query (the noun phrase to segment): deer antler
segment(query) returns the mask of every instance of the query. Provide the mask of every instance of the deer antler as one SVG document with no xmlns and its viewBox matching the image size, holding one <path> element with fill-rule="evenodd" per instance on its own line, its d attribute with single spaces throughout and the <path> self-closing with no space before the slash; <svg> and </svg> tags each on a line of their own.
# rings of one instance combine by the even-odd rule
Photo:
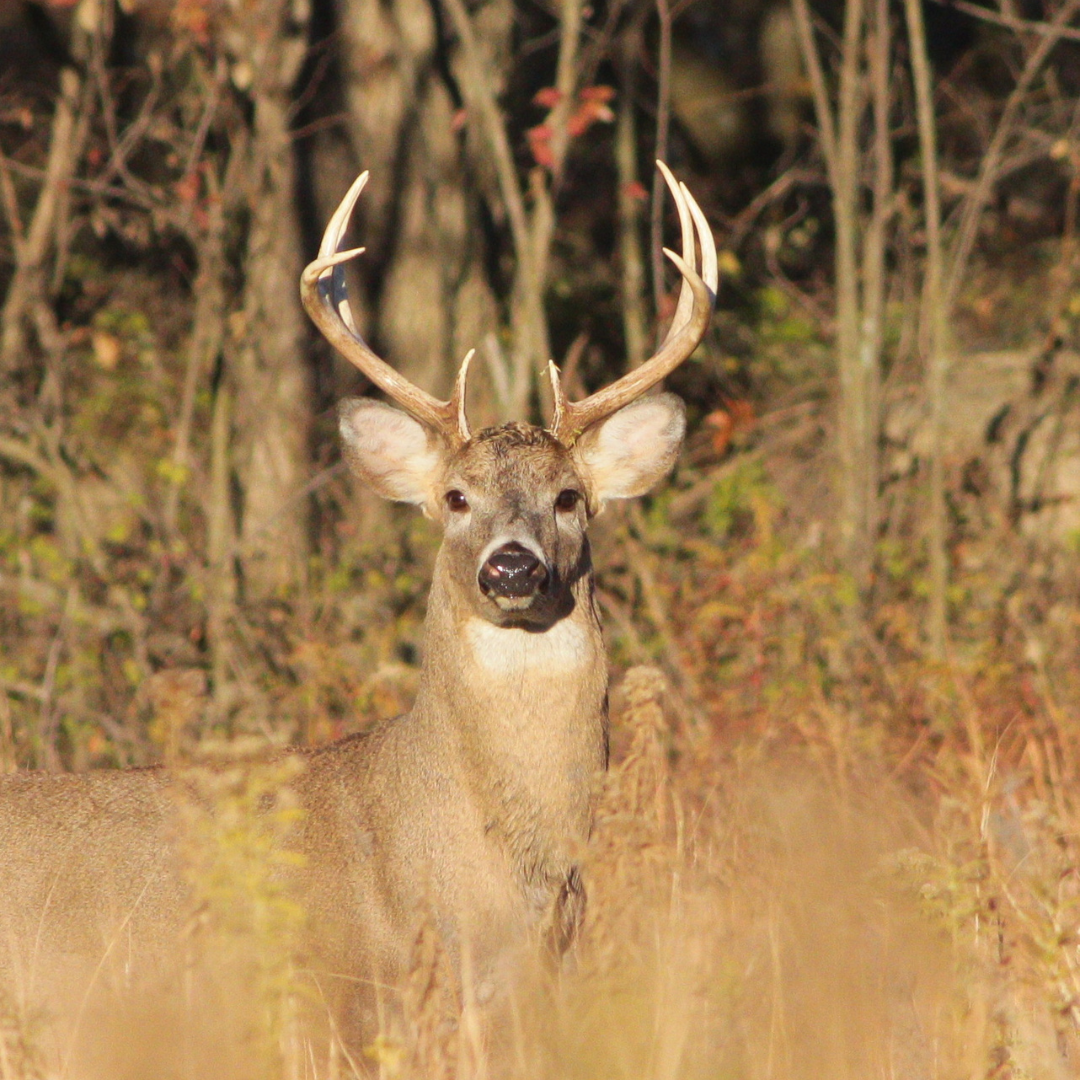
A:
<svg viewBox="0 0 1080 1080">
<path fill-rule="evenodd" d="M 462 445 L 471 438 L 465 411 L 465 395 L 467 375 L 473 353 L 472 349 L 463 360 L 449 400 L 440 401 L 408 380 L 375 354 L 363 340 L 355 325 L 348 298 L 344 264 L 364 251 L 363 247 L 339 251 L 338 247 L 356 202 L 370 175 L 365 171 L 354 182 L 334 213 L 324 233 L 317 258 L 302 271 L 300 289 L 302 302 L 310 317 L 329 342 L 375 384 L 415 418 L 455 446 Z"/>
<path fill-rule="evenodd" d="M 602 390 L 578 402 L 569 402 L 562 387 L 557 366 L 548 364 L 555 405 L 550 432 L 565 445 L 570 446 L 584 430 L 631 402 L 661 381 L 693 352 L 705 333 L 712 312 L 718 280 L 717 261 L 712 234 L 702 212 L 684 184 L 677 182 L 664 162 L 657 162 L 677 205 L 682 231 L 682 257 L 665 248 L 664 252 L 684 276 L 673 322 L 658 352 L 645 363 Z M 335 211 L 323 235 L 318 257 L 301 274 L 301 298 L 307 312 L 329 342 L 375 384 L 413 416 L 455 446 L 463 445 L 471 436 L 465 412 L 465 391 L 472 350 L 464 358 L 448 401 L 440 401 L 412 383 L 375 354 L 361 338 L 351 314 L 343 265 L 363 252 L 364 248 L 337 250 L 352 212 L 369 176 L 366 171 L 357 178 Z M 695 234 L 700 252 L 700 275 L 695 254 Z"/>
<path fill-rule="evenodd" d="M 640 366 L 605 388 L 578 402 L 569 402 L 561 383 L 558 369 L 553 362 L 548 364 L 554 399 L 554 411 L 550 432 L 563 444 L 569 446 L 590 426 L 612 414 L 653 387 L 691 355 L 705 334 L 713 309 L 718 281 L 717 257 L 711 231 L 702 212 L 684 184 L 677 182 L 663 161 L 657 163 L 675 200 L 681 222 L 683 257 L 665 248 L 664 252 L 684 276 L 675 314 L 667 335 L 656 354 Z M 694 232 L 701 254 L 701 273 L 696 268 Z"/>
</svg>

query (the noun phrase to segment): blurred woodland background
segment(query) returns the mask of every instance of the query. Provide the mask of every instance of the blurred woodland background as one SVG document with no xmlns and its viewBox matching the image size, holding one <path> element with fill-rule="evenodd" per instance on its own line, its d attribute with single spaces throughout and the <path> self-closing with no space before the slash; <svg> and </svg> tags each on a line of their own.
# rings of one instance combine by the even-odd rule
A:
<svg viewBox="0 0 1080 1080">
<path fill-rule="evenodd" d="M 802 1006 L 847 977 L 795 958 L 788 1009 L 761 1015 L 753 978 L 712 1006 L 710 1023 L 664 1030 L 668 1049 L 628 1075 L 684 1075 L 719 1026 L 769 1055 L 728 1056 L 721 1075 L 1075 1076 L 1080 1053 L 1080 705 L 1080 0 L 926 3 L 904 0 L 234 0 L 0 0 L 0 767 L 77 768 L 184 761 L 212 742 L 253 736 L 277 744 L 326 741 L 401 711 L 412 697 L 435 532 L 425 520 L 356 489 L 339 463 L 334 402 L 367 388 L 302 317 L 297 281 L 333 208 L 359 170 L 372 170 L 355 225 L 357 321 L 374 348 L 427 390 L 443 394 L 465 351 L 479 349 L 470 414 L 482 423 L 543 415 L 540 367 L 553 356 L 581 394 L 645 359 L 674 306 L 658 247 L 676 235 L 651 162 L 662 156 L 693 191 L 715 231 L 723 275 L 714 324 L 699 351 L 669 382 L 689 403 L 690 439 L 673 481 L 647 501 L 611 509 L 595 523 L 599 592 L 615 669 L 653 663 L 667 682 L 652 779 L 693 820 L 708 889 L 745 888 L 723 927 L 682 969 L 760 946 L 774 960 L 831 924 L 799 906 L 837 872 L 860 880 L 880 851 L 841 872 L 824 856 L 812 873 L 761 868 L 760 810 L 745 810 L 773 768 L 803 776 L 793 851 L 867 836 L 867 820 L 903 819 L 904 840 L 880 841 L 958 966 L 934 1071 L 865 1071 L 847 1051 L 805 1053 Z M 665 882 L 692 846 L 669 808 L 633 850 L 668 852 L 641 864 Z M 651 1009 L 675 1009 L 660 961 Z M 585 1075 L 552 1050 L 553 1075 Z M 618 759 L 638 728 L 615 725 Z M 596 926 L 616 929 L 600 892 Z M 835 1005 L 869 1000 L 857 985 Z"/>
</svg>

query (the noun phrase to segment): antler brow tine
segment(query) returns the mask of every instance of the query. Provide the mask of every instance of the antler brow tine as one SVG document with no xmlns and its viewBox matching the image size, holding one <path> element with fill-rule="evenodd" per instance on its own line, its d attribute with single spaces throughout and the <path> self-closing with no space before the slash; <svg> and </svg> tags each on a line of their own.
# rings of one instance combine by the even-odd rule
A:
<svg viewBox="0 0 1080 1080">
<path fill-rule="evenodd" d="M 365 170 L 354 182 L 331 217 L 323 236 L 318 255 L 301 273 L 300 290 L 302 302 L 310 317 L 327 340 L 377 386 L 414 417 L 453 446 L 463 445 L 471 437 L 465 411 L 466 382 L 472 351 L 464 358 L 449 401 L 441 401 L 412 383 L 374 353 L 363 340 L 356 327 L 348 298 L 344 264 L 363 252 L 363 248 L 339 250 L 339 246 L 357 200 L 370 175 Z"/>
<path fill-rule="evenodd" d="M 664 253 L 682 273 L 682 284 L 674 318 L 660 348 L 650 359 L 609 386 L 578 402 L 568 401 L 554 364 L 548 365 L 555 402 L 550 432 L 565 445 L 570 446 L 587 428 L 617 411 L 653 387 L 691 355 L 706 332 L 713 310 L 718 282 L 718 264 L 712 233 L 701 210 L 685 185 L 677 182 L 664 162 L 658 160 L 657 164 L 671 192 L 679 214 L 682 234 L 682 257 L 665 248 Z M 700 252 L 700 265 L 695 254 L 695 234 Z"/>
</svg>

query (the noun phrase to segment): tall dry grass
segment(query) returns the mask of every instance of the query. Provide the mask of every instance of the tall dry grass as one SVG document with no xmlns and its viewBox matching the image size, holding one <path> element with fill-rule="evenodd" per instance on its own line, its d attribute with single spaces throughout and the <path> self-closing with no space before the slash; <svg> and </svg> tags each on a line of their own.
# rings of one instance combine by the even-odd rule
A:
<svg viewBox="0 0 1080 1080">
<path fill-rule="evenodd" d="M 821 717 L 817 738 L 805 720 L 782 740 L 774 728 L 745 735 L 722 748 L 669 706 L 670 686 L 657 668 L 630 670 L 616 698 L 614 726 L 619 757 L 598 794 L 597 826 L 584 866 L 590 899 L 585 929 L 564 964 L 524 963 L 508 999 L 485 1009 L 463 996 L 435 930 L 420 928 L 411 977 L 389 1004 L 383 1033 L 363 1048 L 350 1045 L 302 958 L 303 912 L 281 887 L 295 809 L 288 794 L 289 763 L 255 768 L 228 764 L 183 771 L 184 862 L 190 887 L 190 917 L 175 952 L 149 970 L 94 972 L 92 991 L 80 998 L 78 1022 L 35 1005 L 25 986 L 8 987 L 0 1001 L 0 1080 L 43 1076 L 141 1078 L 519 1077 L 523 1079 L 727 1077 L 749 1080 L 1067 1077 L 1077 1063 L 1077 805 L 1064 776 L 1062 733 L 1049 724 L 1027 742 L 1029 756 L 1042 754 L 1037 784 L 1006 764 L 1007 753 L 968 732 L 969 748 L 946 757 L 956 771 L 935 776 L 936 792 L 896 778 L 854 725 Z"/>
</svg>

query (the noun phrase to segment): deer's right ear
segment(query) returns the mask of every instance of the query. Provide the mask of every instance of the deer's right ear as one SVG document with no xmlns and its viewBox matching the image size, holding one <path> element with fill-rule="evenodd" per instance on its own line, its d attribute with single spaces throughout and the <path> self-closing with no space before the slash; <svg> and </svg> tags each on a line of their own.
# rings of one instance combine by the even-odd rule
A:
<svg viewBox="0 0 1080 1080">
<path fill-rule="evenodd" d="M 685 434 L 685 408 L 681 399 L 669 392 L 639 398 L 586 430 L 573 448 L 574 456 L 589 478 L 597 511 L 609 500 L 629 498 L 644 494 L 670 472 L 676 461 Z"/>
<path fill-rule="evenodd" d="M 404 412 L 372 399 L 347 399 L 339 405 L 339 426 L 345 449 L 345 456 L 352 472 L 381 496 L 388 499 L 422 505 L 428 503 L 433 485 L 444 464 L 438 440 L 420 423 Z"/>
</svg>

